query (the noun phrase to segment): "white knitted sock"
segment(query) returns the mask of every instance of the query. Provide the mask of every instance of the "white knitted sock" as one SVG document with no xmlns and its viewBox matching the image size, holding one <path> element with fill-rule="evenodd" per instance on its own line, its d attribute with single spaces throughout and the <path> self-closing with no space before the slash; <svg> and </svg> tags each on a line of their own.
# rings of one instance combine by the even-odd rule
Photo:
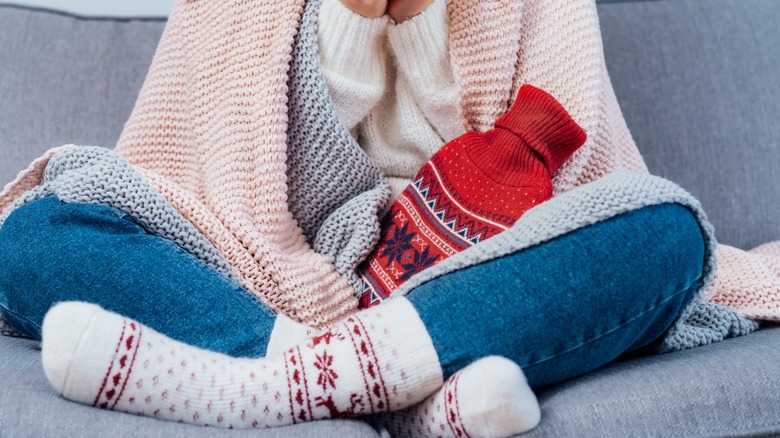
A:
<svg viewBox="0 0 780 438">
<path fill-rule="evenodd" d="M 278 314 L 266 349 L 265 357 L 272 357 L 283 354 L 289 349 L 309 338 L 319 335 L 320 331 L 301 323 L 295 321 L 284 315 Z"/>
<path fill-rule="evenodd" d="M 442 373 L 433 344 L 413 306 L 406 299 L 397 299 L 349 317 L 322 334 L 292 348 L 281 356 L 255 359 L 237 359 L 189 346 L 166 337 L 134 321 L 89 304 L 65 303 L 53 307 L 45 317 L 43 327 L 43 366 L 50 383 L 66 398 L 80 403 L 173 421 L 231 428 L 271 427 L 327 418 L 362 415 L 405 408 L 421 401 L 442 385 Z"/>
<path fill-rule="evenodd" d="M 519 366 L 504 357 L 490 356 L 475 362 L 451 376 L 440 390 L 418 405 L 402 411 L 382 414 L 377 417 L 380 424 L 386 428 L 392 437 L 486 437 L 507 437 L 529 431 L 539 424 L 541 417 L 540 407 Z"/>
</svg>

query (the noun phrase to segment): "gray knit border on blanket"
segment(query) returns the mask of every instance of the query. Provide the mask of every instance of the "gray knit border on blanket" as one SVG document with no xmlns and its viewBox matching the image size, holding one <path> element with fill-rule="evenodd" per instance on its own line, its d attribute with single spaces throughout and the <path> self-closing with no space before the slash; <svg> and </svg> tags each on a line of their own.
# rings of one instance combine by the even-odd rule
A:
<svg viewBox="0 0 780 438">
<path fill-rule="evenodd" d="M 228 263 L 211 243 L 188 221 L 176 210 L 122 157 L 108 149 L 92 146 L 75 146 L 53 156 L 45 169 L 42 183 L 18 198 L 0 216 L 0 228 L 11 213 L 25 204 L 44 197 L 53 195 L 67 203 L 81 203 L 101 205 L 119 209 L 131 217 L 148 232 L 169 240 L 216 271 L 235 281 L 237 277 Z"/>
<path fill-rule="evenodd" d="M 461 253 L 455 255 L 413 277 L 395 293 L 399 296 L 403 296 L 422 284 L 445 274 L 526 249 L 579 229 L 644 207 L 666 203 L 676 203 L 686 207 L 693 213 L 701 228 L 705 241 L 705 262 L 699 291 L 667 333 L 662 343 L 657 348 L 658 352 L 668 352 L 686 349 L 721 341 L 725 338 L 749 334 L 758 328 L 757 324 L 742 317 L 734 310 L 702 301 L 704 292 L 712 284 L 717 266 L 716 249 L 717 245 L 713 229 L 699 203 L 693 196 L 675 184 L 663 178 L 620 170 L 601 179 L 560 195 L 528 211 L 512 228 Z"/>
<path fill-rule="evenodd" d="M 0 316 L 0 336 L 21 337 L 27 337 L 22 334 L 16 331 L 5 321 Z"/>
<path fill-rule="evenodd" d="M 355 273 L 358 266 L 368 256 L 380 237 L 381 230 L 379 218 L 390 196 L 390 189 L 380 169 L 364 152 L 342 123 L 332 102 L 319 59 L 317 36 L 318 16 L 322 0 L 307 1 L 293 49 L 288 82 L 289 113 L 287 151 L 288 207 L 316 252 L 331 258 L 338 273 L 348 281 L 357 296 L 362 288 L 361 280 Z"/>
</svg>

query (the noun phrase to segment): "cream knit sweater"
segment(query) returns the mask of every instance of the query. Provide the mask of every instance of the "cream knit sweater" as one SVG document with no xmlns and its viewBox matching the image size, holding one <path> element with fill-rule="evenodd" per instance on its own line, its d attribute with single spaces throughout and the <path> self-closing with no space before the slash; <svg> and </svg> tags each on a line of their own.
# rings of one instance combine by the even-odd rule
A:
<svg viewBox="0 0 780 438">
<path fill-rule="evenodd" d="M 422 13 L 400 24 L 391 24 L 388 17 L 367 19 L 349 10 L 338 0 L 323 0 L 318 31 L 321 61 L 334 105 L 342 121 L 367 153 L 382 169 L 391 187 L 393 200 L 404 190 L 416 173 L 429 158 L 447 142 L 465 133 L 458 109 L 459 94 L 450 62 L 448 38 L 448 19 L 445 0 L 437 0 Z"/>
</svg>

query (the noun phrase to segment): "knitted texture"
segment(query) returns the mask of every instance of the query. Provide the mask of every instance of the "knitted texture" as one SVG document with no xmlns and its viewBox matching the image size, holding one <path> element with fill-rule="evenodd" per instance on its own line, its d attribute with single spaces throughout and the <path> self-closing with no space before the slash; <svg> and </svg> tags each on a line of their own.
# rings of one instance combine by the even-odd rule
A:
<svg viewBox="0 0 780 438">
<path fill-rule="evenodd" d="M 371 111 L 382 99 L 392 74 L 392 63 L 388 62 L 386 49 L 387 31 L 390 20 L 388 15 L 372 18 L 366 18 L 351 10 L 339 0 L 324 0 L 320 2 L 319 14 L 316 25 L 319 58 L 329 87 L 329 93 L 341 121 L 351 131 L 363 122 Z M 361 142 L 365 149 L 367 138 L 361 138 Z"/>
<path fill-rule="evenodd" d="M 176 3 L 137 104 L 116 148 L 176 211 L 204 235 L 230 265 L 244 287 L 290 318 L 321 328 L 356 310 L 354 274 L 348 284 L 346 271 L 357 266 L 379 237 L 377 217 L 387 187 L 374 180 L 376 170 L 364 160 L 356 143 L 346 141 L 346 129 L 335 119 L 333 111 L 309 112 L 310 108 L 329 106 L 325 82 L 314 63 L 315 46 L 314 13 L 320 3 L 311 1 L 298 43 L 301 76 L 288 76 L 295 35 L 306 1 L 234 0 L 205 0 L 194 2 L 181 0 Z M 560 168 L 552 182 L 557 195 L 620 168 L 647 172 L 619 111 L 604 62 L 595 3 L 550 0 L 485 2 L 474 0 L 449 0 L 453 73 L 459 86 L 464 126 L 482 131 L 509 108 L 513 96 L 523 83 L 531 83 L 555 95 L 589 136 L 587 144 Z M 17 198 L 40 184 L 49 159 L 63 149 L 53 149 L 34 162 L 0 193 L 0 210 L 4 211 Z M 299 158 L 288 157 L 288 106 L 293 87 L 296 94 L 312 93 L 310 106 L 302 106 L 289 117 L 312 116 L 313 125 L 297 124 L 296 133 L 314 126 L 330 134 L 318 139 L 315 132 L 298 138 Z M 301 171 L 288 179 L 286 171 L 304 161 L 315 169 L 342 172 L 355 180 Z M 337 190 L 315 191 L 331 185 L 351 188 L 341 197 Z M 307 157 L 331 146 L 321 161 Z M 461 253 L 479 255 L 481 244 Z M 362 215 L 349 224 L 350 213 L 360 211 Z M 365 182 L 358 190 L 349 186 L 354 180 Z M 308 245 L 313 235 L 319 255 Z M 336 198 L 321 204 L 329 193 Z M 326 141 L 340 139 L 336 146 Z M 332 262 L 341 264 L 338 273 Z"/>
<path fill-rule="evenodd" d="M 351 288 L 328 260 L 310 248 L 287 207 L 286 164 L 286 82 L 292 44 L 304 2 L 207 1 L 189 2 L 181 0 L 174 7 L 138 101 L 116 148 L 164 198 L 214 244 L 235 271 L 244 286 L 278 312 L 282 312 L 296 320 L 317 327 L 330 325 L 354 311 L 357 304 Z M 0 201 L 11 199 L 40 182 L 40 172 L 46 158 L 38 161 L 0 196 Z"/>
<path fill-rule="evenodd" d="M 540 407 L 519 366 L 510 360 L 496 356 L 490 356 L 476 361 L 449 377 L 438 391 L 419 404 L 405 410 L 376 415 L 373 419 L 374 423 L 395 438 L 431 438 L 508 437 L 527 432 L 537 426 L 541 418 Z"/>
<path fill-rule="evenodd" d="M 752 253 L 778 257 L 780 257 L 780 242 L 771 242 L 759 246 L 751 250 Z"/>
<path fill-rule="evenodd" d="M 285 2 L 237 0 L 233 1 L 176 2 L 141 94 L 116 148 L 130 162 L 146 170 L 146 176 L 165 198 L 212 241 L 255 293 L 292 318 L 319 327 L 326 326 L 346 316 L 357 308 L 351 289 L 327 259 L 312 250 L 288 208 L 286 149 L 288 70 L 293 42 L 304 5 L 302 0 Z"/>
<path fill-rule="evenodd" d="M 579 1 L 535 0 L 522 2 L 520 48 L 510 97 L 515 95 L 522 84 L 529 83 L 545 90 L 556 97 L 589 136 L 588 142 L 557 173 L 554 183 L 556 193 L 560 193 L 582 184 L 593 181 L 614 170 L 621 168 L 646 173 L 647 169 L 629 132 L 619 107 L 607 72 L 595 1 Z M 518 36 L 506 33 L 497 34 L 496 47 L 516 41 Z M 510 81 L 504 76 L 501 81 Z"/>
<path fill-rule="evenodd" d="M 423 400 L 443 384 L 442 373 L 435 348 L 412 304 L 405 300 L 395 300 L 385 306 L 354 314 L 319 335 L 292 346 L 281 355 L 255 359 L 239 359 L 190 346 L 169 338 L 137 322 L 87 303 L 63 303 L 52 308 L 44 318 L 42 362 L 48 381 L 66 398 L 87 405 L 177 422 L 234 429 L 247 429 L 279 426 L 330 418 L 351 417 L 406 408 Z"/>
<path fill-rule="evenodd" d="M 46 196 L 55 195 L 63 202 L 96 204 L 116 208 L 125 212 L 147 231 L 171 241 L 216 271 L 236 281 L 236 275 L 226 261 L 211 243 L 161 197 L 131 165 L 112 151 L 103 148 L 73 146 L 52 157 L 47 166 L 40 185 L 17 198 L 0 216 L 0 228 L 8 216 L 19 206 Z"/>
<path fill-rule="evenodd" d="M 720 261 L 719 286 L 710 301 L 717 304 L 734 308 L 746 317 L 761 320 L 780 321 L 780 243 L 764 244 L 747 252 L 725 245 L 718 246 L 718 257 Z"/>
<path fill-rule="evenodd" d="M 296 38 L 291 65 L 289 98 L 290 111 L 288 160 L 289 206 L 295 217 L 318 251 L 332 259 L 338 272 L 348 280 L 356 291 L 361 282 L 354 269 L 368 254 L 379 238 L 379 216 L 387 201 L 390 192 L 378 167 L 366 157 L 351 135 L 342 128 L 329 97 L 317 57 L 316 36 L 318 1 L 310 1 L 302 21 L 302 29 Z M 203 245 L 193 246 L 181 243 L 199 236 L 188 222 L 179 216 L 170 214 L 173 209 L 161 203 L 160 196 L 138 175 L 129 170 L 125 160 L 107 151 L 88 148 L 75 152 L 68 149 L 68 175 L 47 171 L 48 178 L 45 189 L 35 188 L 23 196 L 19 196 L 0 218 L 0 223 L 20 205 L 50 194 L 60 195 L 63 189 L 70 193 L 59 198 L 67 202 L 97 203 L 122 210 L 152 233 L 168 238 L 218 271 L 232 277 L 232 271 L 224 268 L 224 262 L 214 263 L 200 253 L 220 253 Z M 40 180 L 51 154 L 55 160 L 60 156 L 51 153 L 34 163 L 16 181 Z M 99 180 L 104 180 L 97 187 L 109 186 L 111 190 L 100 192 L 89 186 Z M 243 285 L 251 290 L 253 285 L 244 281 Z M 135 208 L 151 205 L 156 208 Z M 115 175 L 126 175 L 121 180 Z M 322 145 L 314 149 L 310 145 Z"/>
<path fill-rule="evenodd" d="M 332 260 L 337 270 L 350 284 L 355 292 L 360 286 L 360 280 L 355 271 L 359 263 L 365 259 L 380 237 L 380 216 L 389 198 L 390 191 L 380 169 L 363 151 L 341 122 L 330 97 L 318 56 L 317 39 L 318 14 L 321 0 L 311 0 L 307 4 L 293 48 L 288 95 L 289 114 L 287 164 L 288 204 L 291 212 L 314 249 Z"/>
<path fill-rule="evenodd" d="M 324 0 L 321 9 L 318 30 L 320 58 L 333 102 L 343 123 L 359 140 L 362 148 L 382 169 L 390 185 L 393 199 L 397 198 L 424 163 L 447 142 L 465 133 L 459 111 L 459 91 L 454 79 L 449 50 L 448 14 L 445 0 L 436 0 L 425 11 L 399 24 L 387 24 L 389 18 L 367 19 L 351 11 L 338 0 Z"/>
<path fill-rule="evenodd" d="M 455 79 L 461 90 L 460 101 L 464 125 L 470 130 L 484 131 L 491 128 L 496 119 L 505 113 L 517 91 L 512 89 L 517 66 L 525 35 L 521 39 L 522 19 L 527 13 L 525 2 L 514 0 L 486 1 L 470 0 L 447 0 L 450 19 L 450 51 Z M 549 91 L 541 84 L 528 81 Z M 547 40 L 545 47 L 552 42 Z"/>
<path fill-rule="evenodd" d="M 512 227 L 519 217 L 533 207 L 552 197 L 551 175 L 586 140 L 586 135 L 552 96 L 530 85 L 524 85 L 511 109 L 496 122 L 496 128 L 485 133 L 471 132 L 448 143 L 427 162 L 392 207 L 383 224 L 384 239 L 360 269 L 364 282 L 360 304 L 365 307 L 378 304 L 412 276 L 449 257 Z"/>
<path fill-rule="evenodd" d="M 699 291 L 669 331 L 658 350 L 664 352 L 696 347 L 718 341 L 727 337 L 747 334 L 756 329 L 757 325 L 741 317 L 732 309 L 702 302 L 703 295 L 714 280 L 714 274 L 717 267 L 716 244 L 713 230 L 697 200 L 678 186 L 662 178 L 621 170 L 608 175 L 597 181 L 553 198 L 529 211 L 517 221 L 514 227 L 466 251 L 459 253 L 413 277 L 395 292 L 395 296 L 403 296 L 424 283 L 445 274 L 513 253 L 544 242 L 570 232 L 639 208 L 665 203 L 678 203 L 690 209 L 700 224 L 705 242 L 705 259 Z"/>
</svg>

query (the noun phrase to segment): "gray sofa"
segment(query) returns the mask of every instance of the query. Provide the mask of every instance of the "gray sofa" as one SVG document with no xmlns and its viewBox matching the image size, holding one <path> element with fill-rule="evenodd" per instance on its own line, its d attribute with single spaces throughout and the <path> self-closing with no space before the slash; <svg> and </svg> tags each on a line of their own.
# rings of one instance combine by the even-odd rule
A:
<svg viewBox="0 0 780 438">
<path fill-rule="evenodd" d="M 681 184 L 701 200 L 717 230 L 719 241 L 745 249 L 780 237 L 780 32 L 780 0 L 681 0 L 645 1 L 613 0 L 598 3 L 608 65 L 625 117 L 652 171 Z M 6 182 L 47 148 L 65 143 L 113 146 L 131 110 L 165 22 L 161 19 L 94 19 L 0 3 L 0 185 Z M 586 376 L 538 391 L 543 413 L 542 425 L 526 436 L 780 436 L 780 328 L 769 324 L 753 335 L 679 353 L 645 357 L 627 357 Z M 301 436 L 336 437 L 379 436 L 379 432 L 360 420 L 329 421 L 264 431 L 223 431 L 164 422 L 80 406 L 57 397 L 44 378 L 36 342 L 0 336 L 0 436 L 234 436 L 274 437 Z"/>
</svg>

